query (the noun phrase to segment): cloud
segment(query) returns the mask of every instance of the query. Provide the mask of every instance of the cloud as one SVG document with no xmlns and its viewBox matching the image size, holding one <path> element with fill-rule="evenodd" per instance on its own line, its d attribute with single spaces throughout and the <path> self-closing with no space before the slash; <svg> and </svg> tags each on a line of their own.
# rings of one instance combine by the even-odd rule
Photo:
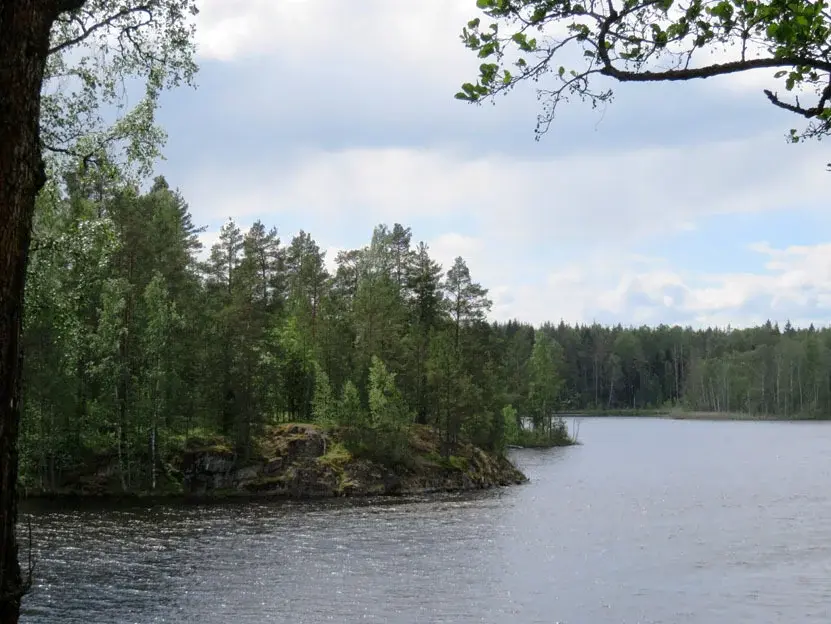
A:
<svg viewBox="0 0 831 624">
<path fill-rule="evenodd" d="M 474 279 L 491 289 L 494 319 L 517 317 L 537 322 L 553 320 L 641 323 L 676 322 L 696 325 L 729 320 L 735 325 L 755 318 L 813 318 L 831 302 L 831 245 L 776 247 L 756 242 L 751 248 L 760 258 L 758 272 L 705 274 L 684 271 L 665 259 L 649 257 L 649 244 L 693 230 L 704 217 L 740 213 L 761 214 L 792 209 L 825 211 L 825 174 L 818 146 L 781 146 L 772 135 L 750 140 L 713 143 L 691 148 L 651 148 L 545 160 L 519 160 L 496 153 L 482 156 L 444 149 L 359 149 L 330 152 L 309 152 L 295 161 L 237 169 L 198 170 L 182 187 L 198 221 L 216 223 L 228 214 L 246 223 L 258 218 L 284 232 L 309 230 L 332 260 L 337 250 L 365 245 L 375 224 L 399 222 L 413 227 L 415 240 L 426 240 L 446 270 L 458 254 L 466 258 Z M 201 185 L 202 180 L 223 179 L 223 187 Z"/>
<path fill-rule="evenodd" d="M 423 0 L 419 2 L 399 3 L 386 0 L 364 0 L 357 5 L 339 0 L 204 0 L 197 21 L 197 36 L 200 58 L 236 63 L 269 57 L 279 63 L 283 71 L 315 72 L 327 67 L 350 82 L 367 78 L 400 86 L 410 84 L 443 84 L 454 88 L 476 76 L 479 59 L 462 45 L 459 36 L 467 21 L 482 14 L 471 0 Z M 773 79 L 775 70 L 755 70 L 707 80 L 702 91 L 713 90 L 742 97 L 750 93 L 783 85 L 782 79 Z M 741 46 L 737 43 L 730 46 L 713 46 L 700 50 L 694 58 L 693 67 L 741 59 Z M 572 66 L 583 62 L 579 48 L 568 47 L 558 55 L 557 63 Z M 769 55 L 763 45 L 751 41 L 746 52 L 748 59 Z M 562 36 L 565 32 L 563 24 L 556 23 L 546 34 Z M 659 61 L 655 68 L 665 68 L 666 63 Z"/>
<path fill-rule="evenodd" d="M 461 28 L 477 11 L 473 0 L 426 0 L 416 3 L 363 0 L 358 4 L 334 0 L 205 0 L 199 16 L 200 74 L 198 91 L 178 90 L 166 95 L 160 118 L 172 134 L 167 153 L 174 162 L 206 160 L 208 154 L 220 151 L 228 161 L 298 159 L 297 150 L 333 152 L 362 148 L 429 148 L 463 149 L 484 154 L 496 151 L 526 160 L 661 145 L 701 144 L 728 138 L 744 138 L 772 128 L 783 136 L 793 117 L 771 106 L 757 89 L 725 92 L 718 85 L 731 87 L 740 77 L 675 84 L 615 84 L 615 103 L 596 110 L 578 100 L 560 107 L 550 133 L 538 144 L 532 137 L 539 106 L 532 83 L 521 85 L 506 98 L 497 98 L 496 105 L 473 106 L 452 99 L 462 82 L 475 78 L 479 61 L 457 38 Z"/>
<path fill-rule="evenodd" d="M 365 0 L 357 4 L 335 0 L 204 0 L 197 22 L 199 53 L 202 58 L 228 61 L 267 56 L 277 56 L 295 66 L 308 66 L 310 60 L 323 59 L 346 70 L 352 62 L 363 61 L 360 71 L 372 73 L 380 67 L 418 66 L 427 74 L 438 69 L 476 66 L 475 57 L 462 47 L 459 36 L 465 23 L 479 12 L 470 0 L 426 0 L 400 3 L 383 0 Z"/>
<path fill-rule="evenodd" d="M 694 270 L 696 256 L 709 257 L 706 248 L 688 249 L 691 262 L 681 263 L 671 244 L 698 228 L 698 243 L 728 215 L 752 215 L 760 221 L 784 210 L 825 211 L 828 178 L 820 145 L 787 146 L 781 137 L 788 121 L 757 94 L 761 84 L 736 77 L 677 85 L 618 85 L 616 103 L 606 111 L 591 111 L 577 103 L 561 109 L 550 134 L 539 144 L 530 140 L 538 104 L 530 84 L 494 106 L 468 107 L 451 99 L 459 83 L 476 75 L 477 60 L 458 40 L 459 29 L 476 12 L 473 0 L 425 0 L 417 4 L 367 0 L 356 5 L 337 0 L 205 0 L 198 20 L 203 88 L 193 94 L 176 93 L 164 112 L 171 135 L 173 183 L 180 186 L 199 223 L 207 223 L 214 233 L 229 214 L 243 224 L 259 219 L 280 229 L 285 244 L 299 228 L 312 233 L 332 266 L 338 250 L 365 246 L 376 223 L 412 225 L 415 240 L 425 240 L 446 270 L 458 254 L 466 258 L 473 277 L 491 290 L 494 318 L 642 323 L 740 324 L 759 318 L 823 318 L 831 297 L 820 268 L 824 252 L 820 247 L 787 247 L 787 238 L 754 247 L 757 262 L 739 272 L 729 261 L 707 273 Z M 719 237 L 721 247 L 746 244 L 754 226 L 732 220 L 734 231 Z"/>
<path fill-rule="evenodd" d="M 816 245 L 787 247 L 779 249 L 763 244 L 753 246 L 766 261 L 755 272 L 708 274 L 678 271 L 667 260 L 655 259 L 643 262 L 631 256 L 599 257 L 587 265 L 571 265 L 549 274 L 546 286 L 541 288 L 526 287 L 518 290 L 511 302 L 512 312 L 522 311 L 522 317 L 537 322 L 563 319 L 570 322 L 598 322 L 633 324 L 675 323 L 700 327 L 712 325 L 738 327 L 758 324 L 771 320 L 782 324 L 789 320 L 795 325 L 826 324 L 831 310 L 831 242 Z"/>
<path fill-rule="evenodd" d="M 367 233 L 375 223 L 399 221 L 416 227 L 427 222 L 444 233 L 463 223 L 467 235 L 488 237 L 488 244 L 502 250 L 506 245 L 569 246 L 615 246 L 692 229 L 702 216 L 732 213 L 756 213 L 793 207 L 824 208 L 826 175 L 819 146 L 783 146 L 778 137 L 769 135 L 751 140 L 718 142 L 687 148 L 649 148 L 547 159 L 516 159 L 496 153 L 480 155 L 445 149 L 378 148 L 306 153 L 289 162 L 268 158 L 244 168 L 230 168 L 223 163 L 195 171 L 181 185 L 199 221 L 213 222 L 233 213 L 238 219 L 265 216 L 279 226 L 318 232 L 358 228 Z M 223 180 L 222 186 L 203 184 L 209 180 Z"/>
</svg>

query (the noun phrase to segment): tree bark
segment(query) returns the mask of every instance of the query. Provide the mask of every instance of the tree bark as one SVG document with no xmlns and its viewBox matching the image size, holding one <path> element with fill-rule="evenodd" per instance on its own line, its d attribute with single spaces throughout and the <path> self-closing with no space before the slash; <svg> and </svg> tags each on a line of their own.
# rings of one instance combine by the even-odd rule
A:
<svg viewBox="0 0 831 624">
<path fill-rule="evenodd" d="M 20 601 L 26 589 L 18 561 L 18 547 L 16 538 L 18 455 L 22 360 L 21 338 L 25 276 L 36 195 L 45 182 L 39 135 L 40 96 L 48 50 L 51 25 L 62 7 L 53 0 L 0 0 L 0 624 L 16 624 L 19 619 Z"/>
</svg>

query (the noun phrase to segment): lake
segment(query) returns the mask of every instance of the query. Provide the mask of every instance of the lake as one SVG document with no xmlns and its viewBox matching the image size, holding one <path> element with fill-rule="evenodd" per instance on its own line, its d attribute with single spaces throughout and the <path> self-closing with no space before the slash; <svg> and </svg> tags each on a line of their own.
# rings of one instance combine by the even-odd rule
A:
<svg viewBox="0 0 831 624">
<path fill-rule="evenodd" d="M 260 623 L 377 622 L 400 623 L 727 624 L 777 622 L 828 623 L 831 606 L 831 423 L 706 422 L 651 419 L 585 418 L 579 425 L 580 446 L 540 451 L 522 450 L 512 455 L 532 481 L 527 485 L 473 494 L 418 499 L 316 503 L 271 503 L 141 508 L 28 509 L 36 545 L 37 585 L 24 604 L 26 623 Z"/>
</svg>

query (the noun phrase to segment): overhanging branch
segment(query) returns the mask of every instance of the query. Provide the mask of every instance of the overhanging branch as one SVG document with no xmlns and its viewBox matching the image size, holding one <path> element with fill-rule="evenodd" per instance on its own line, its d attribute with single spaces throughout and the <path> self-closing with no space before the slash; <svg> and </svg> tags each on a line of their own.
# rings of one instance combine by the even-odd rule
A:
<svg viewBox="0 0 831 624">
<path fill-rule="evenodd" d="M 144 4 L 134 7 L 125 8 L 96 23 L 91 26 L 87 27 L 82 24 L 80 25 L 81 33 L 77 36 L 62 42 L 50 48 L 49 53 L 50 55 L 76 45 L 82 42 L 95 32 L 101 29 L 111 25 L 120 19 L 128 16 L 132 14 L 141 12 L 150 14 L 152 9 L 151 4 Z M 78 4 L 77 9 L 83 6 L 85 0 L 60 0 L 63 2 Z"/>
<path fill-rule="evenodd" d="M 624 70 L 614 67 L 611 61 L 607 62 L 608 58 L 608 52 L 600 73 L 606 76 L 611 77 L 622 82 L 649 82 L 682 81 L 707 78 L 738 73 L 755 69 L 794 67 L 807 67 L 821 71 L 831 72 L 831 62 L 821 60 L 808 57 L 795 57 L 767 58 L 733 61 L 725 63 L 718 63 L 698 68 L 690 68 L 661 71 L 644 71 L 640 72 Z"/>
</svg>

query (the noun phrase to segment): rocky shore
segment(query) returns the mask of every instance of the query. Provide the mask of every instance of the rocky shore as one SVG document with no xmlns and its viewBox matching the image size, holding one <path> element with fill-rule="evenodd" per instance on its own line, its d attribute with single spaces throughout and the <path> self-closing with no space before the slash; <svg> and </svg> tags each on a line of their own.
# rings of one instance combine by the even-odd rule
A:
<svg viewBox="0 0 831 624">
<path fill-rule="evenodd" d="M 259 497 L 305 499 L 357 496 L 406 495 L 473 490 L 524 483 L 528 479 L 505 457 L 489 453 L 468 443 L 457 443 L 450 455 L 440 453 L 442 445 L 439 434 L 426 426 L 413 426 L 407 462 L 392 467 L 352 455 L 336 434 L 310 424 L 285 424 L 268 428 L 256 442 L 251 457 L 241 458 L 222 440 L 189 440 L 183 449 L 166 458 L 158 472 L 156 491 L 124 493 L 112 462 L 97 462 L 84 474 L 69 475 L 56 491 L 27 492 L 25 496 L 121 497 L 130 495 L 159 496 L 192 500 L 237 497 Z"/>
</svg>

